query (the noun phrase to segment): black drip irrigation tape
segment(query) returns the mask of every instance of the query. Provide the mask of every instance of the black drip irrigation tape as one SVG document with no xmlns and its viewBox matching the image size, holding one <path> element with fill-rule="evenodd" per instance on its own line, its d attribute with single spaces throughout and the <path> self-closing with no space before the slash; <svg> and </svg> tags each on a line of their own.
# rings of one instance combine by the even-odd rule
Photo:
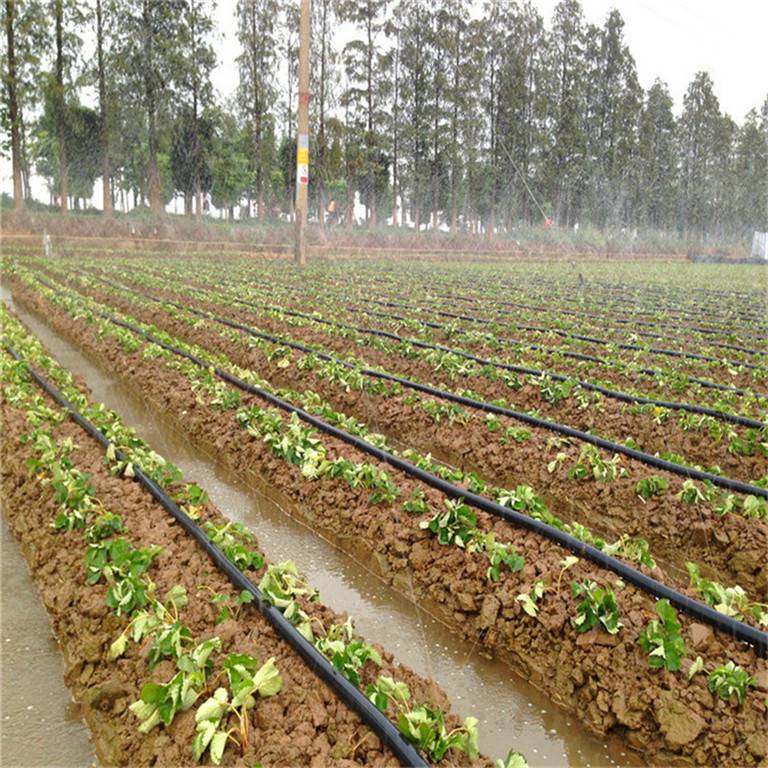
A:
<svg viewBox="0 0 768 768">
<path fill-rule="evenodd" d="M 279 305 L 260 304 L 237 299 L 233 299 L 235 302 L 258 308 L 282 312 L 288 315 L 309 319 L 325 324 L 373 335 L 377 335 L 405 341 L 428 348 L 440 349 L 441 347 L 401 337 L 379 329 L 367 328 L 326 320 L 307 313 L 286 309 Z M 570 351 L 561 351 L 545 345 L 528 344 L 518 340 L 505 340 L 509 346 L 523 346 L 548 354 L 560 354 L 565 357 L 585 362 L 591 362 L 603 365 L 611 362 L 603 358 L 592 355 Z M 415 321 L 432 328 L 445 328 L 445 325 L 429 321 L 357 307 L 349 306 L 345 308 L 353 313 L 407 321 Z M 731 392 L 741 396 L 746 395 L 747 391 L 741 388 L 717 383 L 688 375 L 688 381 L 708 389 Z M 652 368 L 638 368 L 638 373 L 652 377 L 658 377 L 660 372 Z M 404 306 L 390 302 L 374 301 L 376 303 L 392 307 Z M 515 367 L 506 364 L 490 363 L 514 371 Z M 443 347 L 441 348 L 459 355 L 466 354 L 459 351 Z M 489 320 L 477 319 L 479 323 L 494 324 Z M 768 397 L 768 393 L 755 393 L 757 397 Z M 521 373 L 532 369 L 519 368 Z M 464 319 L 475 319 L 470 316 L 464 316 Z M 563 375 L 562 380 L 569 379 Z M 192 290 L 198 290 L 188 286 Z"/>
<path fill-rule="evenodd" d="M 333 361 L 367 376 L 395 382 L 405 387 L 419 391 L 481 411 L 503 415 L 533 426 L 556 432 L 594 445 L 614 453 L 620 453 L 650 466 L 695 480 L 707 480 L 716 485 L 735 492 L 768 498 L 768 489 L 701 470 L 690 468 L 568 426 L 536 417 L 517 411 L 470 398 L 391 374 L 367 368 L 360 368 L 349 362 L 303 344 L 286 340 L 257 330 L 241 323 L 128 288 L 123 288 L 160 303 L 165 303 L 273 343 L 288 347 L 329 361 Z M 99 313 L 106 319 L 135 331 L 147 333 L 106 313 Z M 40 282 L 56 292 L 57 288 L 38 277 Z M 757 422 L 762 428 L 763 422 Z M 116 285 L 105 280 L 108 284 Z"/>
<path fill-rule="evenodd" d="M 212 369 L 217 377 L 241 390 L 258 397 L 288 413 L 295 414 L 304 422 L 389 465 L 452 498 L 464 500 L 468 504 L 514 525 L 542 536 L 614 573 L 627 582 L 660 599 L 668 599 L 672 604 L 692 617 L 738 640 L 752 645 L 760 656 L 768 656 L 768 633 L 727 616 L 702 603 L 687 596 L 594 547 L 554 527 L 457 486 L 323 420 L 261 388 L 250 384 L 217 366 Z M 211 366 L 199 357 L 167 343 L 125 321 L 105 316 L 112 322 L 183 358 L 204 369 L 210 370 Z M 199 533 L 195 538 L 206 535 L 194 523 L 185 519 L 185 526 L 193 526 Z M 350 696 L 357 696 L 359 690 L 348 684 L 352 688 L 348 692 Z M 212 547 L 206 538 L 205 547 Z M 185 517 L 177 506 L 178 515 Z M 316 650 L 307 642 L 308 649 Z M 295 641 L 304 649 L 304 644 Z M 277 612 L 280 619 L 285 619 Z"/>
<path fill-rule="evenodd" d="M 704 355 L 697 353 L 672 350 L 656 347 L 650 347 L 646 348 L 640 345 L 624 343 L 615 343 L 616 348 L 634 351 L 641 351 L 678 358 L 691 359 L 704 362 L 725 363 L 732 366 L 750 369 L 758 369 L 757 365 L 750 363 L 728 361 L 712 356 Z M 442 310 L 433 306 L 426 306 L 422 307 L 410 304 L 377 300 L 370 300 L 375 303 L 391 307 L 408 309 L 420 312 L 428 312 L 447 317 L 482 324 L 492 325 L 504 321 L 495 319 L 481 318 L 476 316 Z M 527 331 L 553 333 L 562 338 L 570 338 L 609 347 L 613 343 L 604 339 L 572 333 L 557 329 L 530 325 L 513 324 L 515 328 Z M 496 310 L 500 315 L 509 316 L 515 313 L 502 310 Z M 592 358 L 598 360 L 601 358 Z"/>
<path fill-rule="evenodd" d="M 581 312 L 560 308 L 555 308 L 538 305 L 531 305 L 507 301 L 496 301 L 497 305 L 523 308 L 543 312 L 552 312 L 559 314 L 572 315 L 582 317 L 587 316 L 593 318 L 605 320 L 605 316 L 598 315 L 590 312 Z M 724 342 L 710 341 L 710 345 L 754 355 L 767 355 L 768 351 L 746 347 Z M 480 303 L 480 299 L 470 296 L 454 294 L 434 294 L 439 298 L 454 301 L 458 300 L 475 304 Z M 662 338 L 679 341 L 681 337 L 650 331 L 636 331 L 637 335 L 650 338 Z M 706 334 L 721 334 L 724 332 L 713 329 L 708 329 L 692 326 L 686 326 L 691 330 Z M 632 323 L 629 319 L 612 317 L 611 322 L 622 324 Z M 658 324 L 641 322 L 635 324 L 658 328 Z"/>
<path fill-rule="evenodd" d="M 466 358 L 480 360 L 467 353 L 446 347 L 413 340 L 379 329 L 362 327 L 325 319 L 310 314 L 284 308 L 279 305 L 262 304 L 238 299 L 232 299 L 237 303 L 257 308 L 281 312 L 287 315 L 308 319 L 331 326 L 406 342 L 419 347 L 447 351 Z M 520 345 L 549 354 L 559 353 L 566 357 L 580 361 L 607 364 L 607 359 L 582 353 L 554 350 L 552 347 L 508 340 L 510 346 Z M 347 307 L 348 310 L 354 313 L 399 320 L 415 320 L 426 326 L 438 329 L 445 329 L 444 324 L 361 308 Z M 487 361 L 487 364 L 515 372 L 537 375 L 546 375 L 561 381 L 570 380 L 567 376 L 514 365 Z M 747 390 L 690 376 L 688 381 L 708 389 L 731 392 L 743 397 L 747 394 Z M 580 381 L 581 385 L 612 397 L 615 391 Z M 653 368 L 639 368 L 638 373 L 655 378 L 661 374 Z M 114 287 L 122 287 L 106 279 L 89 274 L 89 276 Z M 661 401 L 649 399 L 648 403 L 657 403 L 663 407 L 674 407 Z M 768 398 L 768 393 L 755 393 L 757 397 Z M 205 294 L 187 283 L 186 288 Z M 640 398 L 625 402 L 647 402 Z M 615 393 L 629 397 L 635 397 L 626 393 Z M 711 415 L 724 412 L 712 410 Z"/>
<path fill-rule="evenodd" d="M 416 750 L 402 736 L 394 724 L 355 686 L 335 669 L 329 661 L 308 641 L 303 637 L 278 609 L 271 605 L 260 591 L 208 538 L 204 531 L 137 465 L 133 464 L 135 478 L 150 494 L 201 547 L 217 567 L 239 591 L 246 591 L 254 597 L 253 604 L 272 626 L 280 637 L 292 648 L 316 676 L 328 685 L 350 709 L 356 712 L 360 717 L 393 753 L 403 766 L 417 766 L 426 768 L 427 764 Z M 37 385 L 66 410 L 70 418 L 105 449 L 111 444 L 108 438 L 94 425 L 77 411 L 73 405 L 10 346 L 6 345 L 6 350 L 19 362 L 24 364 Z M 115 458 L 127 461 L 127 456 L 118 449 Z"/>
</svg>

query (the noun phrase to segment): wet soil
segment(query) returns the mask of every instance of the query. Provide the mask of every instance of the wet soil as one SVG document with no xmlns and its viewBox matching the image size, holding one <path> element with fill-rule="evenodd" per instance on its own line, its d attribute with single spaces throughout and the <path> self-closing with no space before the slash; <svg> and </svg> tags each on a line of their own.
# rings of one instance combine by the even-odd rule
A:
<svg viewBox="0 0 768 768">
<path fill-rule="evenodd" d="M 480 746 L 487 755 L 505 755 L 513 733 L 516 748 L 524 752 L 535 766 L 600 766 L 633 764 L 639 760 L 617 737 L 597 738 L 574 726 L 571 717 L 550 702 L 546 696 L 517 675 L 511 677 L 509 667 L 486 654 L 481 646 L 457 638 L 440 622 L 384 584 L 382 580 L 302 523 L 302 513 L 285 496 L 253 474 L 248 485 L 210 455 L 193 447 L 178 426 L 133 390 L 83 355 L 73 345 L 55 334 L 38 318 L 17 309 L 24 322 L 49 349 L 55 349 L 58 362 L 85 380 L 94 399 L 114 409 L 152 447 L 206 489 L 212 502 L 230 517 L 257 531 L 263 552 L 272 560 L 289 558 L 301 563 L 310 583 L 319 589 L 324 605 L 353 615 L 358 631 L 394 652 L 396 658 L 424 676 L 438 680 L 461 718 L 472 714 L 480 720 Z"/>
<path fill-rule="evenodd" d="M 162 596 L 176 583 L 185 586 L 191 600 L 180 616 L 198 640 L 217 635 L 222 641 L 222 652 L 249 653 L 262 661 L 274 655 L 285 685 L 277 696 L 260 702 L 250 713 L 251 741 L 244 755 L 246 765 L 258 760 L 273 765 L 323 765 L 331 761 L 376 765 L 396 765 L 374 734 L 300 660 L 256 610 L 246 605 L 237 617 L 213 626 L 217 608 L 207 601 L 208 594 L 225 593 L 233 599 L 236 591 L 165 511 L 134 481 L 109 475 L 103 464 L 103 450 L 70 421 L 53 430 L 58 438 L 70 437 L 78 444 L 71 457 L 77 467 L 90 473 L 96 496 L 106 508 L 122 515 L 129 540 L 136 546 L 160 545 L 164 549 L 150 573 Z M 131 645 L 123 658 L 112 664 L 105 655 L 126 622 L 111 615 L 106 607 L 104 585 L 87 586 L 82 576 L 85 545 L 81 532 L 60 533 L 49 526 L 57 508 L 49 488 L 29 476 L 25 466 L 31 450 L 17 440 L 28 428 L 22 413 L 2 403 L 4 431 L 2 485 L 8 523 L 20 542 L 64 652 L 67 681 L 81 705 L 103 765 L 179 765 L 192 763 L 190 751 L 194 725 L 194 709 L 177 716 L 170 727 L 151 731 L 146 737 L 137 732 L 135 718 L 125 710 L 147 680 L 161 682 L 174 675 L 174 665 L 164 660 L 151 673 L 147 666 L 146 647 Z M 381 672 L 406 682 L 416 700 L 450 711 L 445 693 L 432 681 L 417 676 L 377 645 L 384 661 Z M 345 618 L 314 602 L 303 607 L 326 627 Z M 209 503 L 203 517 L 220 526 L 226 519 Z M 449 753 L 448 765 L 468 765 L 463 754 Z M 379 671 L 368 667 L 363 672 L 364 685 L 372 681 Z M 229 750 L 223 764 L 244 764 Z M 489 767 L 490 762 L 480 758 L 475 764 Z M 451 728 L 458 722 L 451 714 Z"/>
<path fill-rule="evenodd" d="M 4 510 L 0 522 L 0 574 L 2 583 L 0 602 L 0 667 L 2 671 L 2 685 L 0 697 L 0 729 L 2 765 L 22 768 L 44 766 L 87 766 L 95 764 L 94 750 L 78 704 L 74 701 L 63 680 L 62 652 L 50 628 L 49 621 L 18 545 L 5 522 Z"/>
<path fill-rule="evenodd" d="M 613 584 L 615 578 L 583 560 L 562 580 L 560 562 L 564 552 L 550 543 L 479 513 L 477 526 L 494 532 L 526 555 L 527 566 L 519 574 L 507 574 L 495 585 L 485 579 L 485 565 L 469 552 L 442 547 L 417 526 L 419 521 L 396 507 L 377 507 L 374 515 L 366 496 L 327 480 L 309 482 L 297 470 L 273 458 L 260 441 L 246 441 L 230 415 L 212 411 L 191 392 L 188 382 L 179 374 L 149 363 L 138 353 L 124 355 L 113 339 L 99 340 L 85 322 L 72 321 L 46 305 L 47 316 L 56 328 L 102 356 L 113 368 L 182 421 L 189 437 L 204 444 L 213 438 L 218 455 L 239 471 L 255 468 L 311 514 L 311 525 L 334 535 L 356 555 L 366 557 L 394 587 L 408 585 L 410 597 L 450 624 L 456 633 L 487 648 L 522 673 L 596 733 L 620 732 L 629 744 L 643 750 L 648 760 L 655 763 L 755 765 L 761 758 L 761 735 L 766 715 L 764 694 L 750 693 L 743 708 L 713 699 L 701 675 L 688 682 L 685 677 L 651 670 L 635 639 L 653 615 L 653 601 L 630 586 L 621 588 L 618 596 L 624 628 L 618 637 L 596 631 L 576 636 L 568 619 L 575 607 L 568 589 L 570 579 L 590 578 L 603 585 Z M 702 655 L 707 669 L 732 658 L 762 679 L 767 666 L 750 649 L 680 616 L 689 648 Z M 535 577 L 547 584 L 547 595 L 537 620 L 525 615 L 515 597 L 523 589 L 529 589 Z M 359 460 L 352 451 L 329 442 L 331 454 Z M 414 484 L 397 476 L 396 481 L 407 495 Z M 442 502 L 437 494 L 428 489 L 426 498 L 437 507 Z"/>
<path fill-rule="evenodd" d="M 267 377 L 274 386 L 287 386 L 299 391 L 310 389 L 322 395 L 337 409 L 364 421 L 371 429 L 479 475 L 505 488 L 526 482 L 537 490 L 558 517 L 588 525 L 594 533 L 612 540 L 625 533 L 646 538 L 659 562 L 671 565 L 670 574 L 679 586 L 687 584 L 686 561 L 702 564 L 711 575 L 737 583 L 764 601 L 768 596 L 768 565 L 763 554 L 768 550 L 768 522 L 744 518 L 738 514 L 718 515 L 707 506 L 692 507 L 676 498 L 685 479 L 671 473 L 653 470 L 640 462 L 621 457 L 629 476 L 608 482 L 566 480 L 568 468 L 578 461 L 581 445 L 577 440 L 553 445 L 551 431 L 530 428 L 530 438 L 521 443 L 511 440 L 505 446 L 490 434 L 482 414 L 469 412 L 468 424 L 452 423 L 444 418 L 438 425 L 420 408 L 409 405 L 405 395 L 377 397 L 343 388 L 295 365 L 283 369 L 260 350 L 240 347 L 216 332 L 221 326 L 205 323 L 193 328 L 155 305 L 143 306 L 121 297 L 88 290 L 87 294 L 210 350 L 226 354 L 230 359 Z M 670 485 L 667 493 L 643 503 L 634 489 L 638 479 L 652 475 L 664 476 Z M 499 436 L 508 428 L 519 427 L 519 422 L 500 416 Z M 551 473 L 546 466 L 560 454 L 566 456 L 561 468 Z M 241 318 L 260 323 L 248 313 L 240 313 Z M 689 442 L 696 443 L 697 435 L 685 434 Z M 607 452 L 601 451 L 605 460 L 612 458 Z"/>
</svg>

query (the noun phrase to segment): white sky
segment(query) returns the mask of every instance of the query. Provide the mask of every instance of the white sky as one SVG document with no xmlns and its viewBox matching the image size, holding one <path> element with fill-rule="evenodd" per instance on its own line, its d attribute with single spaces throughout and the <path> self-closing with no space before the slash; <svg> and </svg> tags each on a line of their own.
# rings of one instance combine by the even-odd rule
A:
<svg viewBox="0 0 768 768">
<path fill-rule="evenodd" d="M 683 96 L 696 71 L 707 70 L 712 77 L 722 109 L 740 123 L 751 108 L 759 108 L 768 94 L 768 0 L 624 0 L 581 0 L 586 20 L 601 26 L 609 10 L 617 7 L 625 21 L 625 38 L 636 61 L 641 84 L 647 89 L 657 76 L 667 83 L 674 99 L 676 112 L 681 111 Z M 214 76 L 215 84 L 223 96 L 231 94 L 237 81 L 235 61 L 238 51 L 235 35 L 235 0 L 218 0 L 217 18 L 223 41 L 216 49 L 221 61 Z M 532 0 L 549 27 L 557 0 Z M 477 0 L 465 0 L 475 6 Z"/>
</svg>

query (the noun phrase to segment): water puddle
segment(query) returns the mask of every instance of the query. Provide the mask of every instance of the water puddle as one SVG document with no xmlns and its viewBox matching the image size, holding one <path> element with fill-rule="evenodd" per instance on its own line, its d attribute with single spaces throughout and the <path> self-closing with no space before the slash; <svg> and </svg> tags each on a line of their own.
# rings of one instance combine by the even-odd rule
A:
<svg viewBox="0 0 768 768">
<path fill-rule="evenodd" d="M 2 671 L 2 691 L 0 699 L 0 751 L 3 766 L 87 766 L 95 764 L 94 752 L 87 729 L 80 716 L 80 712 L 63 680 L 63 666 L 61 652 L 48 624 L 48 618 L 19 547 L 3 519 L 0 523 L 0 575 L 2 586 L 0 604 L 0 667 Z"/>
<path fill-rule="evenodd" d="M 246 524 L 256 532 L 265 553 L 272 560 L 295 559 L 328 606 L 351 614 L 363 636 L 379 642 L 395 654 L 397 659 L 421 674 L 433 677 L 445 689 L 460 716 L 473 715 L 480 719 L 481 747 L 488 754 L 498 758 L 512 747 L 525 753 L 532 766 L 574 766 L 641 765 L 641 759 L 625 750 L 618 740 L 607 743 L 586 733 L 574 719 L 551 704 L 546 696 L 512 674 L 509 668 L 499 662 L 483 657 L 473 645 L 459 640 L 442 625 L 397 594 L 361 566 L 281 510 L 276 504 L 247 486 L 228 470 L 210 459 L 161 418 L 137 394 L 45 325 L 39 318 L 17 307 L 18 315 L 56 356 L 59 362 L 89 383 L 94 398 L 119 412 L 124 421 L 159 452 L 207 490 L 212 501 L 228 516 Z"/>
</svg>

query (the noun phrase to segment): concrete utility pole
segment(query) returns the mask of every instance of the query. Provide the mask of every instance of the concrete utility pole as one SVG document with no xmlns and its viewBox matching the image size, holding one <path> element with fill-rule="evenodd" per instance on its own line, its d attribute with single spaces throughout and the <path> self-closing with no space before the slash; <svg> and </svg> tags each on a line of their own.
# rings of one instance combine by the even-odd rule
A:
<svg viewBox="0 0 768 768">
<path fill-rule="evenodd" d="M 297 146 L 295 247 L 294 254 L 296 264 L 301 265 L 306 264 L 306 249 L 305 230 L 307 217 L 308 199 L 309 141 L 309 96 L 310 36 L 310 0 L 301 0 L 300 13 L 299 65 Z"/>
</svg>

